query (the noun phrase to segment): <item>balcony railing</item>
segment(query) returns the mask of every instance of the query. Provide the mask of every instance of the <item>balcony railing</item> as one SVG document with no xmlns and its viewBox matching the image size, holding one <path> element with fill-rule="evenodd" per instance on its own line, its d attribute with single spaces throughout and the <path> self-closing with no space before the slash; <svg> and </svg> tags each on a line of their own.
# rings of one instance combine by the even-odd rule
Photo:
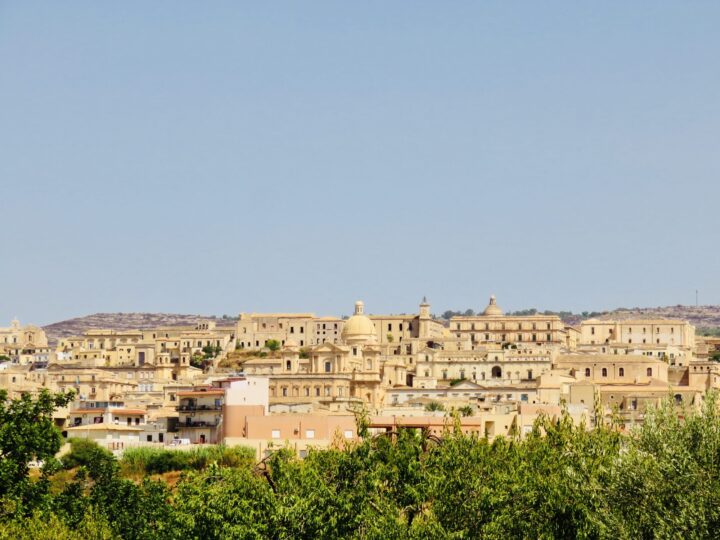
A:
<svg viewBox="0 0 720 540">
<path fill-rule="evenodd" d="M 185 412 L 185 411 L 189 412 L 202 411 L 217 411 L 222 410 L 222 405 L 178 405 L 177 410 Z"/>
<path fill-rule="evenodd" d="M 199 428 L 216 427 L 219 425 L 219 421 L 195 421 L 191 422 L 181 422 L 177 427 L 181 429 L 194 428 Z"/>
</svg>

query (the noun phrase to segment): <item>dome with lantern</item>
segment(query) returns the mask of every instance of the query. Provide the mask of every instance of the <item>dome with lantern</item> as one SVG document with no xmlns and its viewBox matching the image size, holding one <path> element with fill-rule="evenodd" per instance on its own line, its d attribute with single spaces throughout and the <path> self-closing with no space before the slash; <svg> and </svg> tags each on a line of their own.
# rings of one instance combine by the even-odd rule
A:
<svg viewBox="0 0 720 540">
<path fill-rule="evenodd" d="M 364 303 L 358 300 L 355 304 L 355 314 L 345 321 L 341 335 L 343 342 L 350 344 L 372 342 L 376 342 L 377 338 L 375 326 L 371 319 L 364 314 Z"/>
</svg>

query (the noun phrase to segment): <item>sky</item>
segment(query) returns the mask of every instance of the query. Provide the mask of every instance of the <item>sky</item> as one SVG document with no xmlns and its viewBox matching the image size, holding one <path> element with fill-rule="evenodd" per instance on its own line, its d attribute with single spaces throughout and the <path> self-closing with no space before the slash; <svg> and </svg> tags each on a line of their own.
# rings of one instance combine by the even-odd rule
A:
<svg viewBox="0 0 720 540">
<path fill-rule="evenodd" d="M 720 304 L 720 252 L 715 245 L 720 218 L 720 2 L 425 2 L 421 1 L 311 2 L 48 2 L 0 1 L 0 327 L 16 316 L 26 323 L 42 324 L 98 312 L 163 312 L 234 315 L 240 312 L 310 311 L 322 316 L 350 314 L 355 300 L 363 299 L 368 313 L 412 313 L 425 295 L 435 311 L 484 307 L 493 293 L 503 309 L 602 310 L 620 307 L 694 304 L 696 288 L 702 304 Z"/>
</svg>

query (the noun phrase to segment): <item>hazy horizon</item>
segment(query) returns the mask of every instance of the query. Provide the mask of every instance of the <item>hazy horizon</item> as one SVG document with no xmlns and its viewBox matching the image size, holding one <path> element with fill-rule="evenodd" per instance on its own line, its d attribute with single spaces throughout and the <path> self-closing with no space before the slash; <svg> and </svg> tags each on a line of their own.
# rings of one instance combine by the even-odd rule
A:
<svg viewBox="0 0 720 540">
<path fill-rule="evenodd" d="M 438 314 L 448 309 L 482 309 L 493 293 L 504 310 L 603 311 L 620 307 L 694 305 L 696 288 L 702 305 L 720 304 L 720 257 L 710 242 L 720 222 L 715 206 L 720 192 L 720 69 L 718 65 L 720 4 L 711 2 L 634 4 L 393 2 L 238 5 L 229 1 L 203 5 L 186 2 L 61 3 L 0 1 L 0 138 L 0 209 L 5 222 L 0 270 L 0 327 L 16 316 L 25 323 L 45 324 L 99 312 L 153 312 L 234 315 L 240 312 L 312 311 L 319 315 L 348 315 L 359 298 L 371 313 L 413 313 L 425 294 Z"/>
</svg>

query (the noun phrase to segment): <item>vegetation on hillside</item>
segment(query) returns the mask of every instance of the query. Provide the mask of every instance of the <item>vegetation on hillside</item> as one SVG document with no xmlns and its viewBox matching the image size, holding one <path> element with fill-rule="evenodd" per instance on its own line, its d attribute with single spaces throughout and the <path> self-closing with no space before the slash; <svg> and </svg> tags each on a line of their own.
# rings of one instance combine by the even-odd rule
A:
<svg viewBox="0 0 720 540">
<path fill-rule="evenodd" d="M 186 470 L 176 485 L 146 478 L 138 482 L 122 477 L 123 463 L 103 452 L 82 452 L 90 461 L 76 467 L 74 475 L 57 494 L 44 488 L 53 470 L 49 453 L 58 446 L 33 435 L 38 418 L 43 427 L 54 402 L 60 405 L 66 397 L 45 394 L 40 403 L 27 399 L 19 403 L 3 400 L 0 445 L 14 438 L 24 449 L 15 453 L 9 445 L 2 446 L 1 466 L 4 475 L 0 497 L 0 539 L 151 538 L 319 538 L 420 538 L 714 538 L 720 525 L 720 419 L 715 395 L 709 396 L 701 410 L 677 408 L 670 400 L 648 414 L 642 428 L 624 435 L 612 421 L 591 430 L 573 424 L 569 416 L 540 418 L 527 436 L 489 440 L 462 433 L 451 417 L 446 435 L 439 440 L 412 429 L 312 452 L 302 461 L 289 449 L 279 450 L 260 465 L 242 457 L 237 462 L 223 463 L 221 458 L 196 470 Z M 39 455 L 48 460 L 41 478 L 30 480 L 24 462 Z M 130 452 L 123 461 L 141 462 L 145 472 L 154 458 Z M 51 434 L 49 440 L 59 442 L 59 435 Z"/>
<path fill-rule="evenodd" d="M 560 319 L 569 324 L 576 324 L 583 320 L 603 316 L 609 312 L 585 311 L 578 313 L 574 313 L 571 311 L 554 311 L 548 310 L 540 311 L 534 308 L 507 312 L 506 315 L 513 316 L 525 316 L 523 317 L 538 315 L 551 315 L 560 317 Z M 482 310 L 476 311 L 472 309 L 467 309 L 463 311 L 458 311 L 448 310 L 442 313 L 441 318 L 445 320 L 449 320 L 455 316 L 471 316 L 480 315 L 484 312 Z"/>
</svg>

